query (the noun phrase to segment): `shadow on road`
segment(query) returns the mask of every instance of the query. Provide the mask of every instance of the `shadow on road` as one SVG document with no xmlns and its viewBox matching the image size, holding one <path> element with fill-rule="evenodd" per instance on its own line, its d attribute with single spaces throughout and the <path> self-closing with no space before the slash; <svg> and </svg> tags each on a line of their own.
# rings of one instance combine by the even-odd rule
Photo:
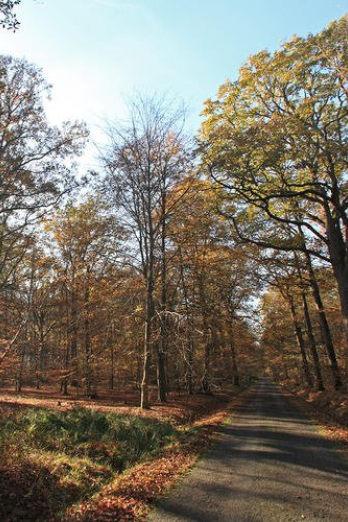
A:
<svg viewBox="0 0 348 522">
<path fill-rule="evenodd" d="M 348 461 L 340 456 L 335 445 L 321 436 L 317 428 L 288 401 L 283 396 L 275 385 L 264 382 L 253 400 L 234 414 L 230 425 L 220 427 L 216 445 L 209 451 L 190 475 L 173 493 L 170 497 L 160 503 L 160 510 L 149 516 L 150 520 L 232 521 L 313 520 L 348 520 Z"/>
</svg>

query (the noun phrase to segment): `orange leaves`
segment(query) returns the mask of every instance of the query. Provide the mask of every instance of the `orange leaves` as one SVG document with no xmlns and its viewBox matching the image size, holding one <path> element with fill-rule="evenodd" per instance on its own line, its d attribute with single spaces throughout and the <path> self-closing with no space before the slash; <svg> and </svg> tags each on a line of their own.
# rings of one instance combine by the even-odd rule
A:
<svg viewBox="0 0 348 522">
<path fill-rule="evenodd" d="M 134 520 L 134 513 L 137 508 L 139 503 L 133 499 L 130 499 L 126 497 L 107 497 L 99 500 L 96 504 L 94 510 L 90 509 L 87 504 L 84 504 L 75 509 L 73 513 L 67 513 L 66 520 L 87 521 L 87 520 L 102 521 L 113 520 L 111 521 L 128 520 Z"/>
<path fill-rule="evenodd" d="M 65 520 L 69 521 L 122 520 L 144 520 L 149 508 L 149 505 L 159 498 L 172 482 L 188 469 L 194 463 L 197 444 L 182 445 L 175 449 L 165 451 L 163 456 L 152 461 L 140 465 L 134 468 L 129 472 L 118 478 L 91 501 L 79 506 L 73 507 L 67 511 Z M 205 445 L 207 439 L 203 438 L 204 443 Z"/>
<path fill-rule="evenodd" d="M 226 418 L 231 411 L 249 398 L 249 392 L 239 395 L 228 405 L 202 419 L 194 424 L 195 429 L 187 432 L 183 435 L 182 441 L 164 450 L 161 456 L 149 462 L 145 462 L 125 473 L 103 489 L 100 493 L 90 500 L 83 504 L 74 506 L 67 511 L 65 521 L 122 521 L 131 520 L 144 521 L 151 505 L 172 486 L 174 482 L 194 464 L 197 455 L 210 445 L 215 430 Z"/>
<path fill-rule="evenodd" d="M 180 447 L 178 449 L 165 451 L 163 456 L 154 460 L 135 467 L 129 472 L 118 478 L 91 501 L 81 505 L 73 507 L 67 511 L 66 520 L 86 521 L 105 520 L 144 520 L 150 503 L 154 502 L 177 477 L 191 466 L 195 458 L 192 452 L 183 451 Z"/>
</svg>

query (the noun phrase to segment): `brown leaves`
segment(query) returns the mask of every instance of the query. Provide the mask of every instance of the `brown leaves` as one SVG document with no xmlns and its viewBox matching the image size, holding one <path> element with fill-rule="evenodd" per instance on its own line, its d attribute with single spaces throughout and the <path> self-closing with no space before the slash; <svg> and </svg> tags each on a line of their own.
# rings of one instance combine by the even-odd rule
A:
<svg viewBox="0 0 348 522">
<path fill-rule="evenodd" d="M 246 392 L 240 395 L 227 405 L 204 418 L 199 420 L 193 425 L 194 429 L 184 432 L 182 441 L 164 450 L 161 456 L 151 461 L 140 464 L 116 479 L 113 483 L 106 487 L 92 499 L 83 504 L 74 506 L 67 511 L 65 521 L 108 521 L 133 520 L 140 521 L 144 520 L 152 504 L 164 494 L 180 476 L 187 472 L 194 463 L 198 454 L 208 448 L 212 441 L 214 431 L 226 418 L 231 411 L 249 398 L 250 393 Z"/>
<path fill-rule="evenodd" d="M 22 446 L 18 447 L 18 452 L 14 454 L 15 445 L 9 440 L 9 449 L 3 447 L 3 455 L 9 457 L 1 459 L 0 488 L 0 520 L 11 520 L 20 512 L 21 519 L 31 520 L 32 513 L 38 518 L 43 515 L 46 520 L 56 519 L 70 521 L 144 520 L 150 508 L 169 488 L 173 483 L 193 465 L 198 454 L 207 448 L 217 427 L 226 417 L 230 411 L 247 398 L 248 393 L 242 393 L 231 402 L 231 396 L 224 395 L 211 397 L 200 395 L 191 397 L 175 396 L 165 405 L 154 403 L 152 409 L 144 412 L 131 408 L 111 406 L 106 398 L 98 400 L 99 405 L 95 407 L 102 411 L 137 412 L 141 417 L 146 416 L 169 420 L 177 426 L 181 426 L 177 439 L 150 460 L 145 461 L 117 476 L 108 468 L 85 459 L 76 454 L 72 456 L 54 452 L 23 450 Z M 57 410 L 66 409 L 71 410 L 67 399 L 57 407 L 58 397 L 40 392 L 41 400 L 37 397 L 1 396 L 8 401 L 0 405 L 0 413 L 2 417 L 12 417 L 17 409 L 25 409 L 29 402 L 33 405 L 46 407 L 54 403 Z M 132 396 L 124 394 L 123 399 L 127 398 L 131 403 Z M 84 401 L 85 407 L 91 406 L 90 401 Z M 82 504 L 80 499 L 86 499 Z M 67 506 L 71 507 L 65 512 Z"/>
<path fill-rule="evenodd" d="M 150 504 L 160 497 L 167 488 L 194 463 L 196 452 L 199 446 L 205 447 L 207 439 L 202 438 L 199 445 L 195 443 L 187 446 L 182 445 L 175 449 L 165 451 L 163 456 L 152 461 L 137 466 L 117 479 L 110 485 L 103 489 L 101 493 L 89 502 L 72 508 L 67 511 L 66 520 L 86 521 L 105 520 L 144 520 Z"/>
</svg>

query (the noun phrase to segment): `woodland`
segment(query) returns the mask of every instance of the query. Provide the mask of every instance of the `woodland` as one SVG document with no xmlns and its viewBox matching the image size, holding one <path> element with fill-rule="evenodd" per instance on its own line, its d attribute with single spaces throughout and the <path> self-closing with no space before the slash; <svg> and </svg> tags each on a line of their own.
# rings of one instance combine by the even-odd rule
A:
<svg viewBox="0 0 348 522">
<path fill-rule="evenodd" d="M 129 104 L 129 120 L 105 122 L 105 144 L 98 146 L 100 169 L 81 174 L 77 164 L 90 135 L 84 123 L 72 121 L 59 128 L 49 124 L 44 108 L 50 89 L 37 65 L 8 56 L 0 56 L 0 396 L 10 402 L 17 397 L 50 397 L 59 407 L 67 400 L 77 399 L 105 403 L 139 406 L 141 411 L 156 410 L 155 404 L 172 405 L 180 397 L 202 408 L 217 410 L 216 399 L 263 376 L 306 392 L 338 394 L 342 417 L 348 417 L 348 401 L 344 402 L 348 376 L 348 39 L 348 17 L 342 17 L 317 34 L 306 38 L 294 37 L 273 54 L 264 50 L 253 56 L 241 67 L 237 80 L 224 82 L 217 94 L 203 105 L 203 122 L 197 137 L 185 134 L 185 111 L 178 103 L 160 96 L 136 96 Z M 70 444 L 79 445 L 79 455 L 97 456 L 94 471 L 84 465 L 90 480 L 70 502 L 96 490 L 94 474 L 104 485 L 113 473 L 121 471 L 178 436 L 176 428 L 153 417 L 115 417 L 92 410 L 44 411 L 22 409 L 14 421 L 4 406 L 2 444 L 14 444 L 19 432 L 25 444 L 71 454 Z M 0 2 L 3 28 L 19 26 L 12 12 L 17 2 Z M 134 452 L 108 443 L 117 433 L 120 441 L 135 438 L 140 445 Z M 104 447 L 89 447 L 83 430 L 103 434 Z M 146 433 L 143 450 L 138 435 Z"/>
</svg>

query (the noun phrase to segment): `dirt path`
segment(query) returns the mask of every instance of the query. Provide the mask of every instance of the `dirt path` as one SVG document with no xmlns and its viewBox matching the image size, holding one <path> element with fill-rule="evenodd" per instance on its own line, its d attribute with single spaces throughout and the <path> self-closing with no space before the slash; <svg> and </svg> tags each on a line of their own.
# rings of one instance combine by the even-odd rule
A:
<svg viewBox="0 0 348 522">
<path fill-rule="evenodd" d="M 317 427 L 301 414 L 282 395 L 275 385 L 264 382 L 260 386 L 256 397 L 246 406 L 240 409 L 232 418 L 231 424 L 222 428 L 216 445 L 171 494 L 162 501 L 158 509 L 150 514 L 148 521 L 200 521 L 238 521 L 258 522 L 281 521 L 348 521 L 348 459 L 341 456 L 331 443 L 321 436 Z"/>
</svg>

